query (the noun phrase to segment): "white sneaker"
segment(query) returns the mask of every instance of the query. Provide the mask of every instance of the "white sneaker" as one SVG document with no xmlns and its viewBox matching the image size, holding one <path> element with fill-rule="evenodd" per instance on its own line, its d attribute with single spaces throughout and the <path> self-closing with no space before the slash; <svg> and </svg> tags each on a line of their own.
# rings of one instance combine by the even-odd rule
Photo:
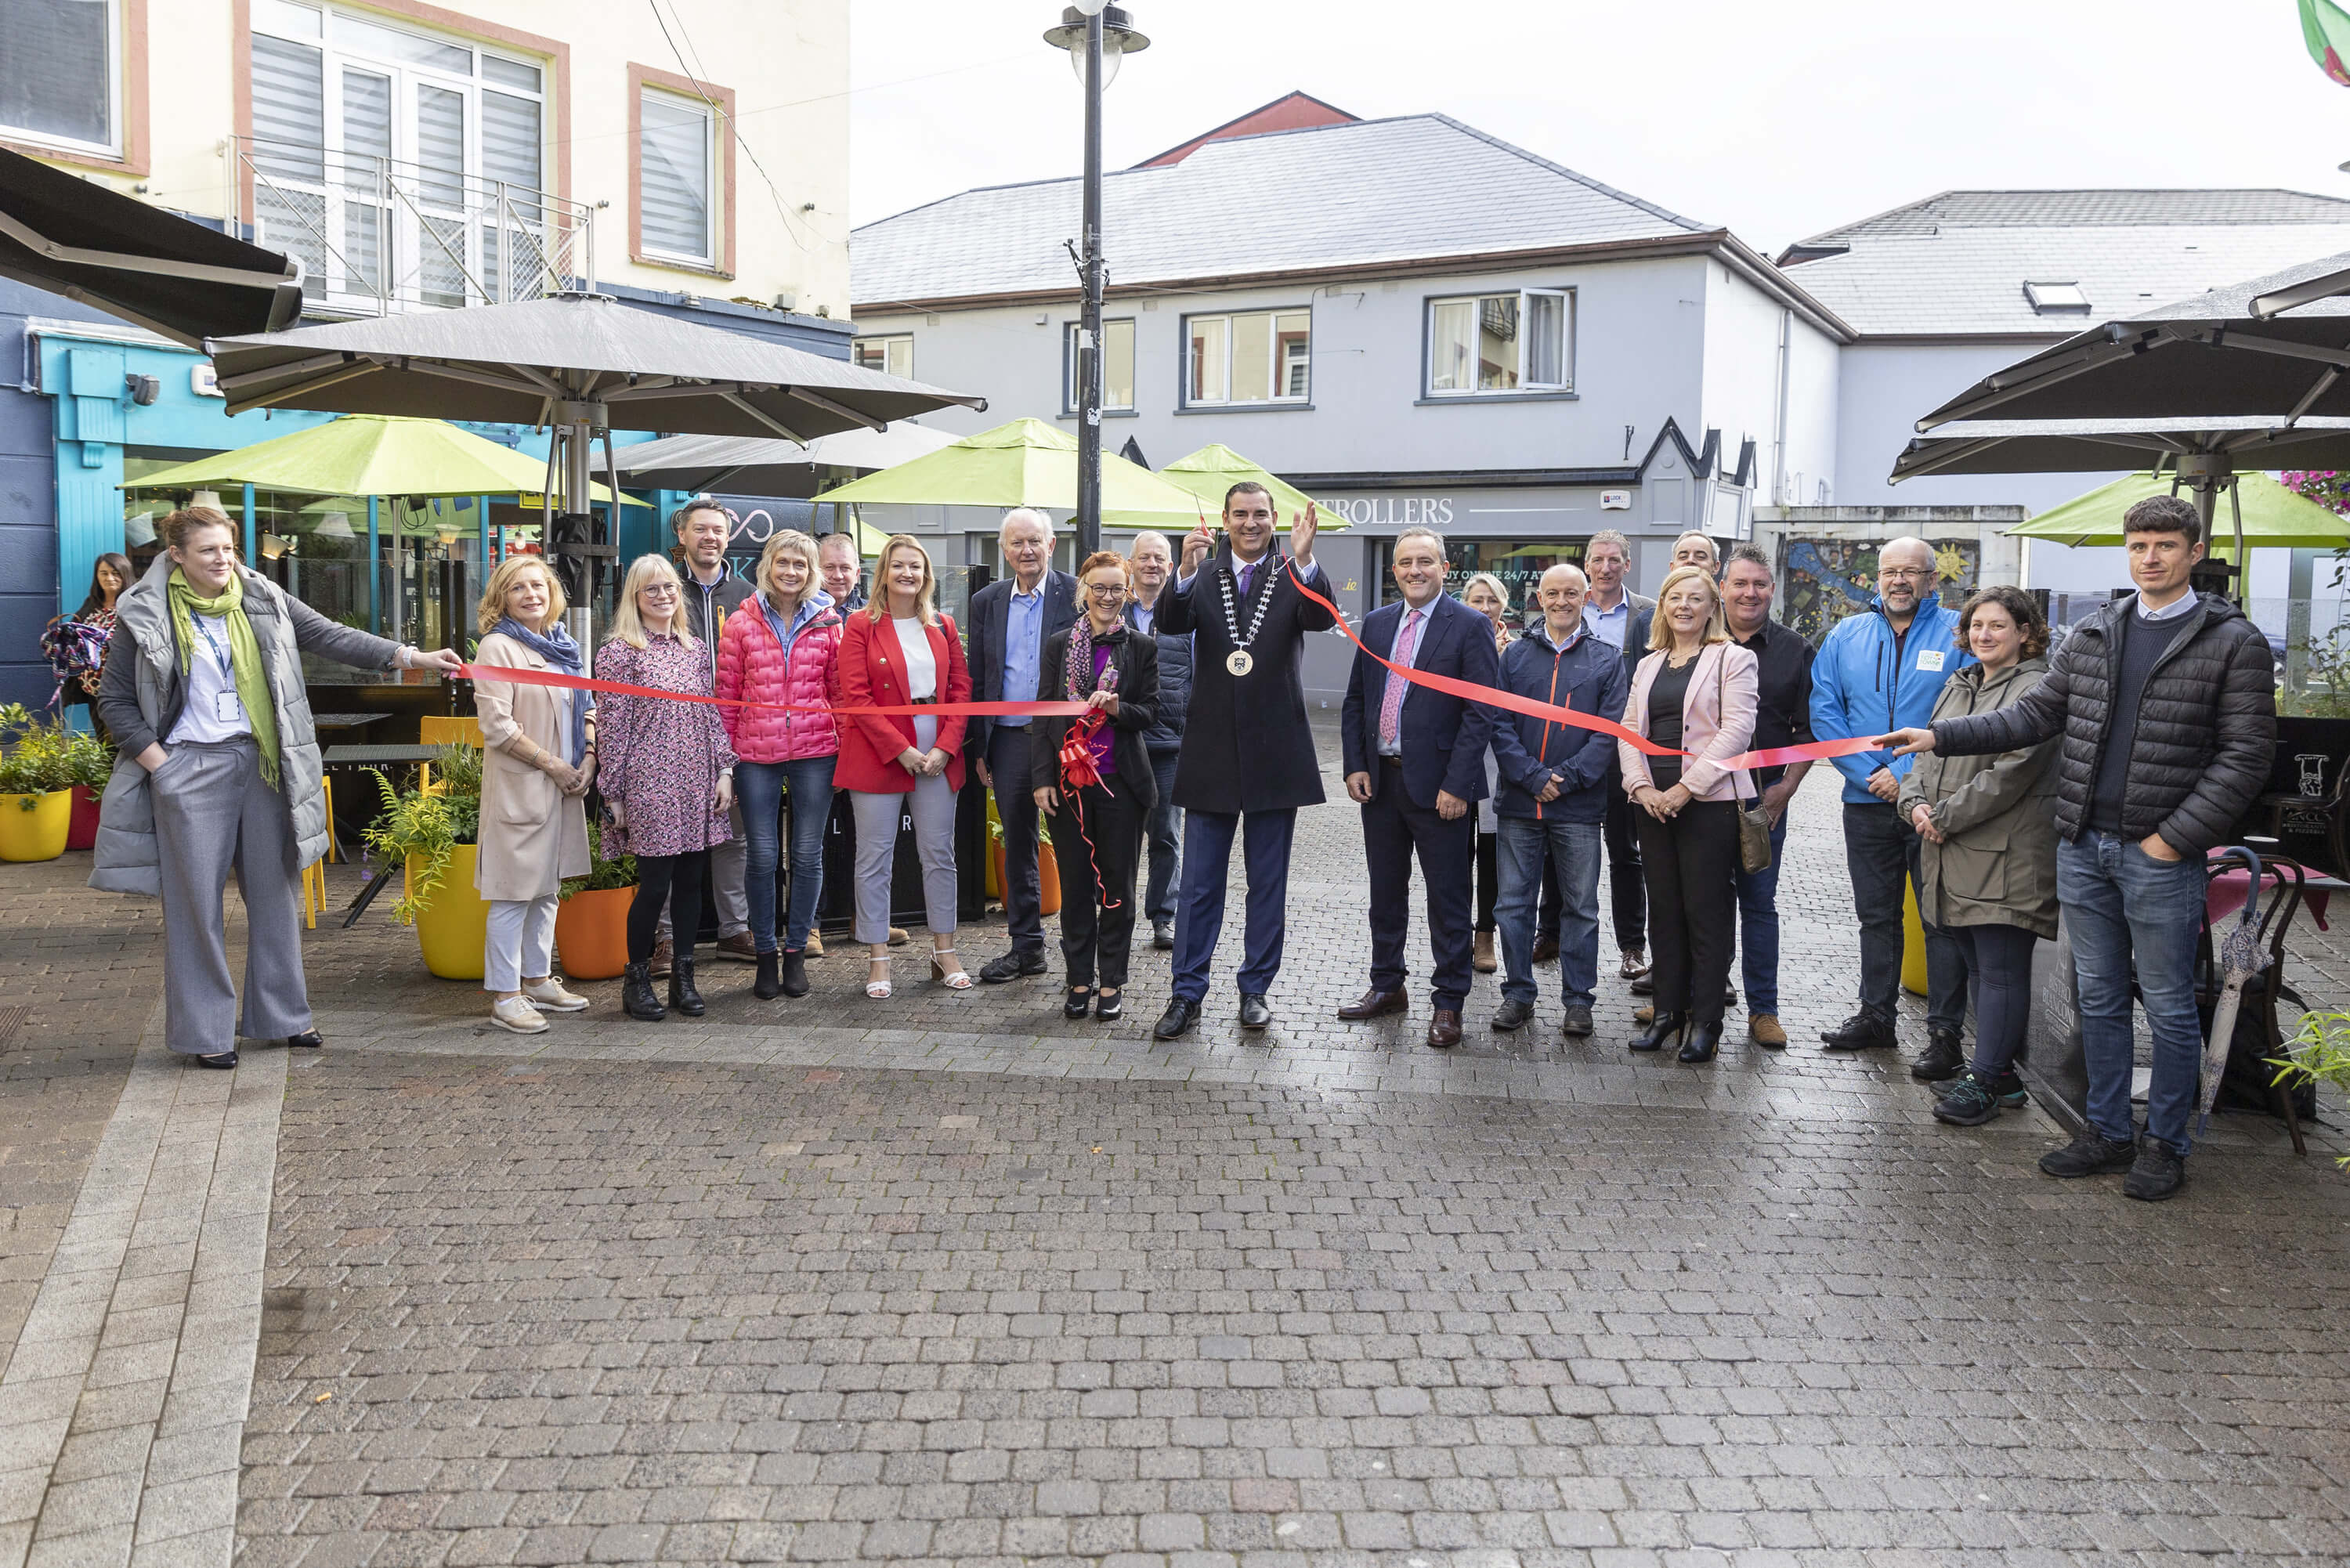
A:
<svg viewBox="0 0 2350 1568">
<path fill-rule="evenodd" d="M 567 991 L 558 980 L 551 975 L 542 980 L 525 982 L 522 993 L 537 1010 L 567 1012 L 586 1010 L 590 1005 L 587 998 Z"/>
<path fill-rule="evenodd" d="M 496 1026 L 516 1033 L 530 1034 L 546 1032 L 549 1026 L 527 998 L 521 996 L 502 998 L 494 1003 L 491 1014 L 491 1022 Z"/>
</svg>

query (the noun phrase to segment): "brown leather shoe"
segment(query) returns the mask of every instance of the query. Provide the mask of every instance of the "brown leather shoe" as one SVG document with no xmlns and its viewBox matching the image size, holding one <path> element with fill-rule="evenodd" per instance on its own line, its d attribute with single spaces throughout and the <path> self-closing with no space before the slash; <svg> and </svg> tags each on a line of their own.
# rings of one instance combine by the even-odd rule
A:
<svg viewBox="0 0 2350 1568">
<path fill-rule="evenodd" d="M 747 931 L 720 939 L 713 947 L 717 959 L 745 963 L 755 963 L 758 957 L 753 937 Z"/>
<path fill-rule="evenodd" d="M 673 959 L 672 942 L 664 940 L 657 942 L 650 961 L 648 973 L 649 978 L 663 978 L 671 974 Z"/>
<path fill-rule="evenodd" d="M 1439 1008 L 1434 1013 L 1427 1032 L 1427 1043 L 1432 1049 L 1448 1050 L 1459 1044 L 1462 1036 L 1461 1013 L 1457 1011 Z"/>
<path fill-rule="evenodd" d="M 1342 1020 L 1350 1022 L 1369 1020 L 1385 1014 L 1406 1012 L 1409 1008 L 1409 998 L 1402 991 L 1381 991 L 1375 988 L 1367 991 L 1354 1002 L 1341 1006 L 1336 1015 Z M 1457 1038 L 1458 1019 L 1456 1014 L 1455 1026 Z"/>
<path fill-rule="evenodd" d="M 1768 1013 L 1758 1013 L 1749 1016 L 1748 1032 L 1751 1038 L 1766 1048 L 1783 1049 L 1787 1044 L 1787 1036 L 1776 1015 Z"/>
<path fill-rule="evenodd" d="M 1531 961 L 1538 965 L 1556 960 L 1560 952 L 1556 937 L 1539 937 L 1532 949 Z"/>
<path fill-rule="evenodd" d="M 1636 1023 L 1645 1025 L 1653 1022 L 1655 1010 L 1653 1005 L 1644 1005 L 1635 1009 L 1633 1016 Z"/>
<path fill-rule="evenodd" d="M 1476 973 L 1495 973 L 1499 966 L 1495 952 L 1495 933 L 1491 931 L 1479 931 L 1474 933 L 1472 954 L 1472 969 Z"/>
</svg>

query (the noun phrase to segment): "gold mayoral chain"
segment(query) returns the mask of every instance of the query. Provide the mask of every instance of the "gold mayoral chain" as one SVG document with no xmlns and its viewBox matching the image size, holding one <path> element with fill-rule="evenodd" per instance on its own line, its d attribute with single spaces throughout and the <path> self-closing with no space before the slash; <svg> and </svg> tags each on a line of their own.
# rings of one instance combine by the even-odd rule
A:
<svg viewBox="0 0 2350 1568">
<path fill-rule="evenodd" d="M 1261 630 L 1263 621 L 1277 585 L 1279 576 L 1288 558 L 1276 556 L 1270 561 L 1272 574 L 1253 612 L 1246 639 L 1240 635 L 1233 596 L 1236 574 L 1229 570 L 1218 580 L 1229 637 L 1235 646 L 1224 660 L 1227 670 L 1235 677 L 1245 677 L 1253 670 L 1254 660 L 1250 649 Z"/>
</svg>

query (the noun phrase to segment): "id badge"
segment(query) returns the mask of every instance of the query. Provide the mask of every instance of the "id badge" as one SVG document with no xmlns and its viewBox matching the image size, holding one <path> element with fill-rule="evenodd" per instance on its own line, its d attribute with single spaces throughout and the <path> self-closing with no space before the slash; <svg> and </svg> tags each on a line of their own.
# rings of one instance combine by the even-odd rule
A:
<svg viewBox="0 0 2350 1568">
<path fill-rule="evenodd" d="M 1919 651 L 1916 666 L 1922 672 L 1942 672 L 1945 665 L 1945 651 L 1929 649 Z"/>
<path fill-rule="evenodd" d="M 243 723 L 246 719 L 240 701 L 234 691 L 221 691 L 214 693 L 215 720 L 224 723 Z"/>
</svg>

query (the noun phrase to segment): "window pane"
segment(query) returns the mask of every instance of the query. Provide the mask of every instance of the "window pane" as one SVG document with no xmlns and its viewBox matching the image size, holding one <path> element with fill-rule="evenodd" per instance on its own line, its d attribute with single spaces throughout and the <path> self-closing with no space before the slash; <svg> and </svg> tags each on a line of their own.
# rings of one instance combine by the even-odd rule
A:
<svg viewBox="0 0 2350 1568">
<path fill-rule="evenodd" d="M 1567 384 L 1565 331 L 1567 296 L 1556 294 L 1529 294 L 1526 297 L 1526 382 L 1532 386 L 1562 387 Z"/>
<path fill-rule="evenodd" d="M 1264 401 L 1273 394 L 1273 317 L 1267 313 L 1232 317 L 1232 400 L 1237 402 Z"/>
<path fill-rule="evenodd" d="M 1430 310 L 1430 386 L 1431 392 L 1462 392 L 1474 389 L 1474 337 L 1477 302 L 1471 299 L 1437 302 Z"/>
<path fill-rule="evenodd" d="M 256 35 L 252 40 L 253 120 L 256 146 L 255 161 L 264 175 L 298 181 L 323 182 L 325 140 L 323 58 L 320 49 Z"/>
<path fill-rule="evenodd" d="M 420 86 L 417 90 L 417 139 L 416 160 L 421 171 L 420 194 L 426 202 L 442 206 L 461 206 L 463 201 L 466 102 L 463 92 L 432 86 Z"/>
<path fill-rule="evenodd" d="M 287 37 L 316 40 L 323 36 L 323 18 L 319 11 L 308 6 L 290 4 L 286 0 L 254 0 L 251 15 L 253 29 L 273 33 Z"/>
<path fill-rule="evenodd" d="M 710 235 L 709 121 L 702 109 L 665 95 L 648 92 L 642 95 L 640 126 L 641 197 L 639 219 L 641 237 L 647 249 L 694 259 L 709 260 L 712 250 Z"/>
<path fill-rule="evenodd" d="M 96 0 L 8 0 L 5 23 L 0 23 L 0 124 L 42 136 L 110 146 L 113 139 L 110 108 L 113 93 L 109 59 L 109 5 Z"/>
<path fill-rule="evenodd" d="M 1477 386 L 1479 390 L 1514 390 L 1519 385 L 1518 354 L 1519 301 L 1516 296 L 1486 296 L 1477 302 L 1479 317 L 1479 359 Z"/>
<path fill-rule="evenodd" d="M 884 372 L 903 379 L 910 379 L 912 374 L 912 340 L 910 336 L 888 339 Z"/>
<path fill-rule="evenodd" d="M 852 362 L 862 369 L 910 379 L 911 375 L 913 341 L 910 334 L 881 337 L 855 338 L 852 344 Z"/>
<path fill-rule="evenodd" d="M 471 48 L 370 23 L 343 12 L 333 16 L 334 40 L 342 47 L 388 59 L 417 64 L 467 77 L 473 75 L 473 58 Z"/>
<path fill-rule="evenodd" d="M 1300 312 L 1280 315 L 1274 319 L 1280 378 L 1276 397 L 1304 399 L 1310 393 L 1310 313 Z"/>
<path fill-rule="evenodd" d="M 481 57 L 482 74 L 486 79 L 536 93 L 541 90 L 541 72 L 537 67 L 502 58 L 492 55 L 485 54 Z"/>
<path fill-rule="evenodd" d="M 1105 357 L 1104 408 L 1128 410 L 1134 407 L 1134 322 L 1129 319 L 1107 321 L 1104 324 Z"/>
<path fill-rule="evenodd" d="M 1227 360 L 1228 320 L 1221 317 L 1194 318 L 1190 324 L 1191 376 L 1189 400 L 1195 402 L 1220 402 L 1227 400 Z"/>
<path fill-rule="evenodd" d="M 482 93 L 482 171 L 484 178 L 533 191 L 542 190 L 541 178 L 540 105 L 537 101 L 493 91 Z"/>
<path fill-rule="evenodd" d="M 346 67 L 342 72 L 342 110 L 343 183 L 350 189 L 376 192 L 387 170 L 392 149 L 391 82 L 389 77 Z"/>
</svg>

